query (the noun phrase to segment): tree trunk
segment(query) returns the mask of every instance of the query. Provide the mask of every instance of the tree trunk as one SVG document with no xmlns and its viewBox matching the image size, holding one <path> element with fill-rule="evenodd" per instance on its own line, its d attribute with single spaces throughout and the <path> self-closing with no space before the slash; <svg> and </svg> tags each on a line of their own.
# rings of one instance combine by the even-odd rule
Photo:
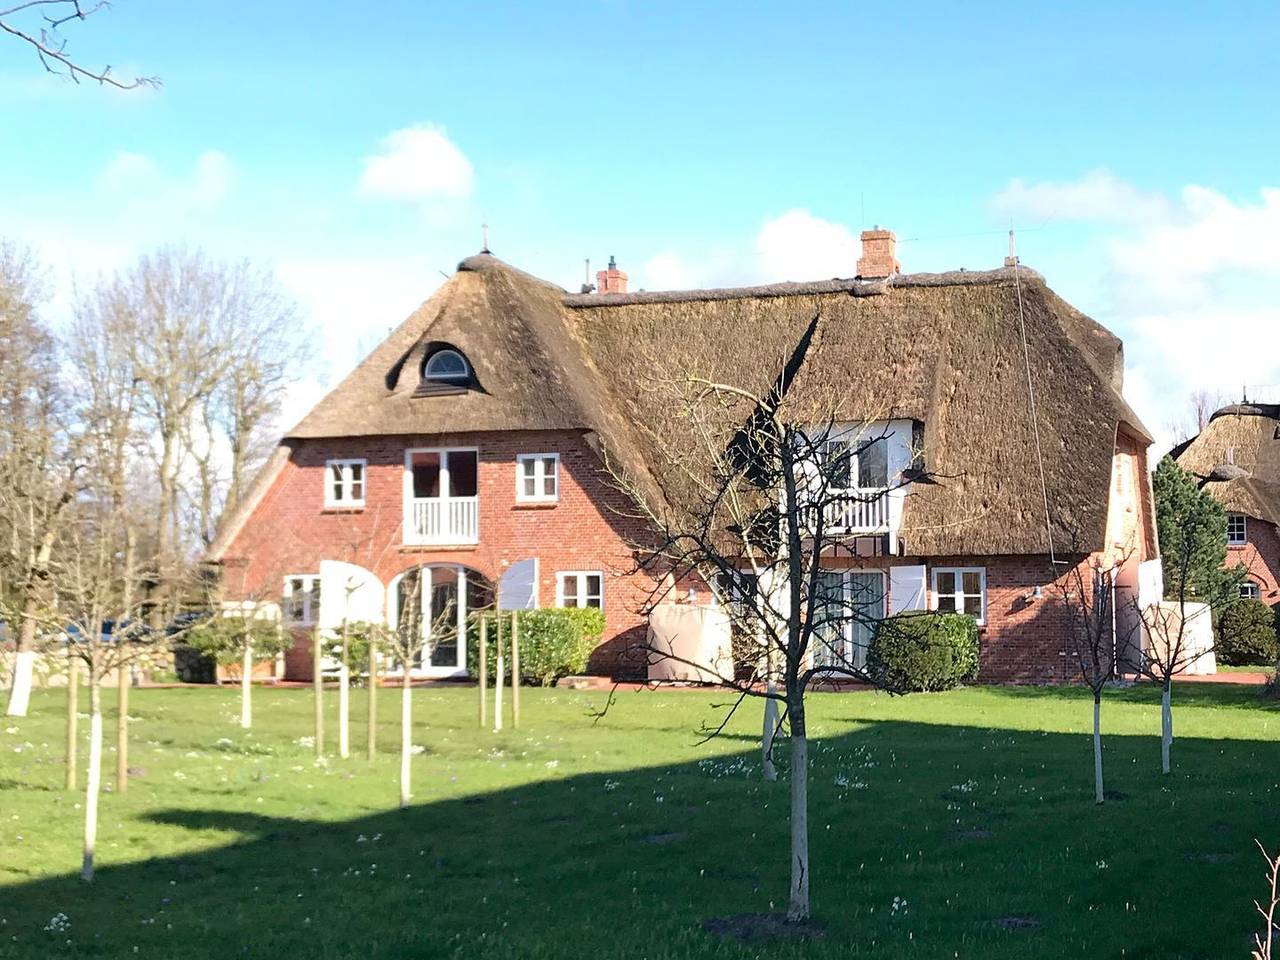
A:
<svg viewBox="0 0 1280 960">
<path fill-rule="evenodd" d="M 412 742 L 411 683 L 410 672 L 406 662 L 402 682 L 401 711 L 401 749 L 400 782 L 400 808 L 407 808 L 411 797 L 410 782 L 410 762 Z"/>
<path fill-rule="evenodd" d="M 1162 774 L 1169 774 L 1171 770 L 1170 752 L 1172 737 L 1171 692 L 1171 682 L 1166 679 L 1162 692 Z"/>
<path fill-rule="evenodd" d="M 34 668 L 37 656 L 34 646 L 36 627 L 34 598 L 30 598 L 25 601 L 17 639 L 11 686 L 6 712 L 8 716 L 26 717 L 28 711 Z"/>
<path fill-rule="evenodd" d="M 1094 757 L 1095 787 L 1095 802 L 1101 805 L 1104 801 L 1103 766 L 1100 724 L 1100 696 L 1095 693 L 1093 708 L 1093 735 Z"/>
<path fill-rule="evenodd" d="M 349 658 L 349 646 L 345 628 L 344 627 L 341 649 L 341 663 L 339 673 L 339 754 L 341 758 L 348 759 L 350 754 L 349 731 L 350 683 Z"/>
<path fill-rule="evenodd" d="M 366 748 L 368 760 L 372 760 L 376 754 L 377 746 L 377 697 L 379 686 L 378 657 L 372 639 L 369 644 L 367 682 L 367 690 L 368 696 L 366 722 Z"/>
<path fill-rule="evenodd" d="M 324 742 L 324 734 L 322 693 L 323 689 L 321 666 L 322 655 L 320 634 L 318 630 L 314 630 L 312 636 L 313 683 L 314 717 L 314 750 L 317 757 L 323 756 Z"/>
<path fill-rule="evenodd" d="M 130 672 L 128 664 L 122 664 L 117 667 L 117 715 L 116 790 L 120 795 L 128 791 L 128 706 L 130 683 Z"/>
<path fill-rule="evenodd" d="M 77 781 L 78 754 L 78 720 L 79 658 L 71 654 L 68 658 L 68 673 L 66 731 L 66 765 L 65 790 L 75 790 Z"/>
<path fill-rule="evenodd" d="M 246 636 L 242 652 L 241 675 L 241 709 L 240 726 L 244 729 L 250 729 L 252 720 L 251 709 L 251 681 L 254 662 L 251 641 Z"/>
<path fill-rule="evenodd" d="M 94 666 L 90 665 L 89 677 L 90 697 L 90 743 L 86 791 L 84 838 L 81 878 L 85 883 L 92 882 L 94 875 L 94 860 L 97 830 L 97 812 L 100 788 L 103 732 L 103 721 L 101 703 L 101 682 Z"/>
<path fill-rule="evenodd" d="M 810 915 L 810 889 L 807 802 L 808 750 L 803 700 L 797 697 L 789 700 L 788 713 L 790 719 L 791 825 L 791 872 L 790 897 L 787 915 L 788 920 L 794 922 L 807 920 Z"/>
</svg>

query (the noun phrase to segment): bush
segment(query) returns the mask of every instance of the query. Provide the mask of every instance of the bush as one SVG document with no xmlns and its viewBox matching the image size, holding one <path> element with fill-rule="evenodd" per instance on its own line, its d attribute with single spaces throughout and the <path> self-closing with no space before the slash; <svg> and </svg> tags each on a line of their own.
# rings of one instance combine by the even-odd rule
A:
<svg viewBox="0 0 1280 960">
<path fill-rule="evenodd" d="M 924 692 L 950 689 L 975 676 L 978 668 L 978 638 L 976 622 L 970 617 L 962 614 L 913 611 L 886 618 L 879 624 L 868 649 L 867 670 L 879 686 L 898 692 Z"/>
<path fill-rule="evenodd" d="M 586 667 L 590 655 L 602 636 L 604 628 L 604 616 L 600 610 L 593 608 L 556 608 L 520 611 L 516 614 L 518 623 L 521 678 L 546 686 L 552 684 L 561 677 L 581 673 Z M 487 673 L 491 681 L 496 675 L 497 635 L 497 615 L 488 615 L 487 639 L 489 652 Z M 467 649 L 468 672 L 474 679 L 478 674 L 478 644 L 479 630 L 477 617 L 470 625 Z M 510 613 L 501 614 L 503 621 L 503 652 L 510 664 L 509 634 L 510 630 Z"/>
<path fill-rule="evenodd" d="M 1228 607 L 1221 617 L 1216 645 L 1216 655 L 1221 662 L 1230 665 L 1276 664 L 1278 652 L 1276 616 L 1266 604 L 1256 599 L 1240 599 Z"/>
</svg>

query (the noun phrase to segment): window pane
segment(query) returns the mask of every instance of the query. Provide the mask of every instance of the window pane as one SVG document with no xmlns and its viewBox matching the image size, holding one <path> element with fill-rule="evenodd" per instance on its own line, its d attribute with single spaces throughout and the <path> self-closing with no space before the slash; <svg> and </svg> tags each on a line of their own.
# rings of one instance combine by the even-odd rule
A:
<svg viewBox="0 0 1280 960">
<path fill-rule="evenodd" d="M 364 465 L 360 463 L 354 463 L 350 465 L 351 487 L 351 498 L 355 500 L 362 500 L 364 497 Z"/>
<path fill-rule="evenodd" d="M 847 443 L 834 441 L 823 444 L 822 451 L 823 461 L 821 465 L 828 486 L 833 489 L 848 489 L 850 485 L 851 474 L 850 451 Z"/>
<path fill-rule="evenodd" d="M 937 611 L 944 612 L 952 613 L 956 610 L 954 594 L 939 594 L 937 598 Z"/>
<path fill-rule="evenodd" d="M 536 469 L 537 461 L 531 458 L 519 459 L 519 470 L 522 477 L 534 478 L 536 474 Z"/>
<path fill-rule="evenodd" d="M 451 451 L 448 455 L 448 466 L 450 485 L 450 495 L 456 497 L 468 497 L 477 495 L 478 486 L 477 465 L 477 453 L 473 451 Z"/>
<path fill-rule="evenodd" d="M 330 465 L 330 498 L 333 502 L 343 500 L 342 464 L 335 463 Z"/>
<path fill-rule="evenodd" d="M 982 601 L 980 596 L 974 596 L 966 595 L 964 598 L 964 613 L 972 616 L 976 619 L 981 619 L 982 615 Z"/>
<path fill-rule="evenodd" d="M 522 477 L 522 496 L 533 498 L 536 494 L 536 481 L 534 477 L 530 476 Z"/>
<path fill-rule="evenodd" d="M 858 453 L 859 487 L 866 489 L 888 487 L 887 441 L 883 439 L 879 439 L 866 446 Z"/>
<path fill-rule="evenodd" d="M 963 592 L 967 595 L 979 595 L 982 591 L 982 576 L 980 572 L 976 571 L 968 571 L 963 574 Z"/>
<path fill-rule="evenodd" d="M 309 594 L 309 604 L 306 616 L 307 621 L 312 621 L 318 616 L 320 605 L 320 579 L 317 577 L 311 580 Z"/>
<path fill-rule="evenodd" d="M 440 454 L 436 452 L 421 452 L 412 454 L 411 467 L 413 475 L 413 494 L 415 498 L 436 498 L 440 496 L 440 475 L 441 469 Z"/>
<path fill-rule="evenodd" d="M 940 595 L 954 594 L 956 591 L 956 574 L 952 571 L 940 571 L 936 573 L 935 582 L 935 591 Z"/>
<path fill-rule="evenodd" d="M 602 595 L 602 579 L 600 575 L 587 575 L 585 579 L 586 581 L 586 593 L 589 598 L 594 598 L 597 602 L 592 605 L 599 606 L 599 600 Z"/>
<path fill-rule="evenodd" d="M 426 378 L 461 378 L 467 376 L 467 369 L 466 364 L 461 355 L 451 350 L 442 350 L 432 355 L 427 362 L 425 373 Z"/>
<path fill-rule="evenodd" d="M 547 457 L 542 460 L 543 471 L 544 473 L 542 493 L 546 496 L 555 496 L 557 492 L 557 485 L 558 479 L 557 475 L 558 463 L 557 459 L 553 457 Z"/>
<path fill-rule="evenodd" d="M 578 579 L 576 575 L 569 575 L 562 578 L 562 592 L 563 606 L 570 607 L 575 607 L 578 605 L 577 600 L 577 595 Z"/>
</svg>

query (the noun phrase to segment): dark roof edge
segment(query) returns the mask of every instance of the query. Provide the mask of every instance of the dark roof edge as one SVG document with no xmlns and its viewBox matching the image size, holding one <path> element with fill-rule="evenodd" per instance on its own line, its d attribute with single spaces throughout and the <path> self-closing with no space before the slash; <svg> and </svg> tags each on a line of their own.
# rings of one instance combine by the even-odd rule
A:
<svg viewBox="0 0 1280 960">
<path fill-rule="evenodd" d="M 1226 416 L 1255 416 L 1273 419 L 1280 419 L 1280 404 L 1270 404 L 1262 403 L 1242 402 L 1226 406 L 1214 412 L 1210 417 L 1210 421 Z"/>
<path fill-rule="evenodd" d="M 801 282 L 789 282 L 741 287 L 642 292 L 622 294 L 567 294 L 562 298 L 565 305 L 571 307 L 606 307 L 642 303 L 664 303 L 744 299 L 847 292 L 854 296 L 872 296 L 882 294 L 892 288 L 905 287 L 970 286 L 1008 283 L 1013 282 L 1015 273 L 1013 267 L 986 271 L 956 270 L 943 273 L 920 273 L 899 275 L 891 278 L 871 280 L 856 278 Z M 1025 267 L 1016 269 L 1021 279 L 1043 281 L 1042 274 Z"/>
</svg>

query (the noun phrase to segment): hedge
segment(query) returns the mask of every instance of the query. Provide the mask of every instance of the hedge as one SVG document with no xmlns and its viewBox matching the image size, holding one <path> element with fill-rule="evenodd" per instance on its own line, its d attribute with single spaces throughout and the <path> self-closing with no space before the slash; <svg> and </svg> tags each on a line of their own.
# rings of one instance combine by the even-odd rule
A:
<svg viewBox="0 0 1280 960">
<path fill-rule="evenodd" d="M 547 686 L 564 676 L 583 673 L 590 655 L 599 642 L 605 626 L 603 613 L 595 608 L 550 608 L 516 612 L 519 634 L 519 654 L 522 679 Z M 509 669 L 510 659 L 509 641 L 511 613 L 483 615 L 487 621 L 488 665 L 487 672 L 490 680 L 495 678 L 498 634 L 497 619 L 502 618 L 502 647 Z M 478 674 L 479 617 L 473 619 L 468 629 L 467 658 L 468 673 L 474 679 Z"/>
<path fill-rule="evenodd" d="M 1278 651 L 1276 614 L 1261 600 L 1249 598 L 1236 601 L 1225 610 L 1219 624 L 1219 633 L 1216 644 L 1216 658 L 1227 665 L 1250 665 L 1261 664 L 1272 665 L 1277 663 Z"/>
<path fill-rule="evenodd" d="M 977 626 L 973 618 L 963 614 L 911 611 L 892 616 L 880 622 L 870 644 L 867 659 L 867 670 L 878 685 L 895 692 L 924 692 L 951 689 L 976 675 L 979 663 Z"/>
</svg>

